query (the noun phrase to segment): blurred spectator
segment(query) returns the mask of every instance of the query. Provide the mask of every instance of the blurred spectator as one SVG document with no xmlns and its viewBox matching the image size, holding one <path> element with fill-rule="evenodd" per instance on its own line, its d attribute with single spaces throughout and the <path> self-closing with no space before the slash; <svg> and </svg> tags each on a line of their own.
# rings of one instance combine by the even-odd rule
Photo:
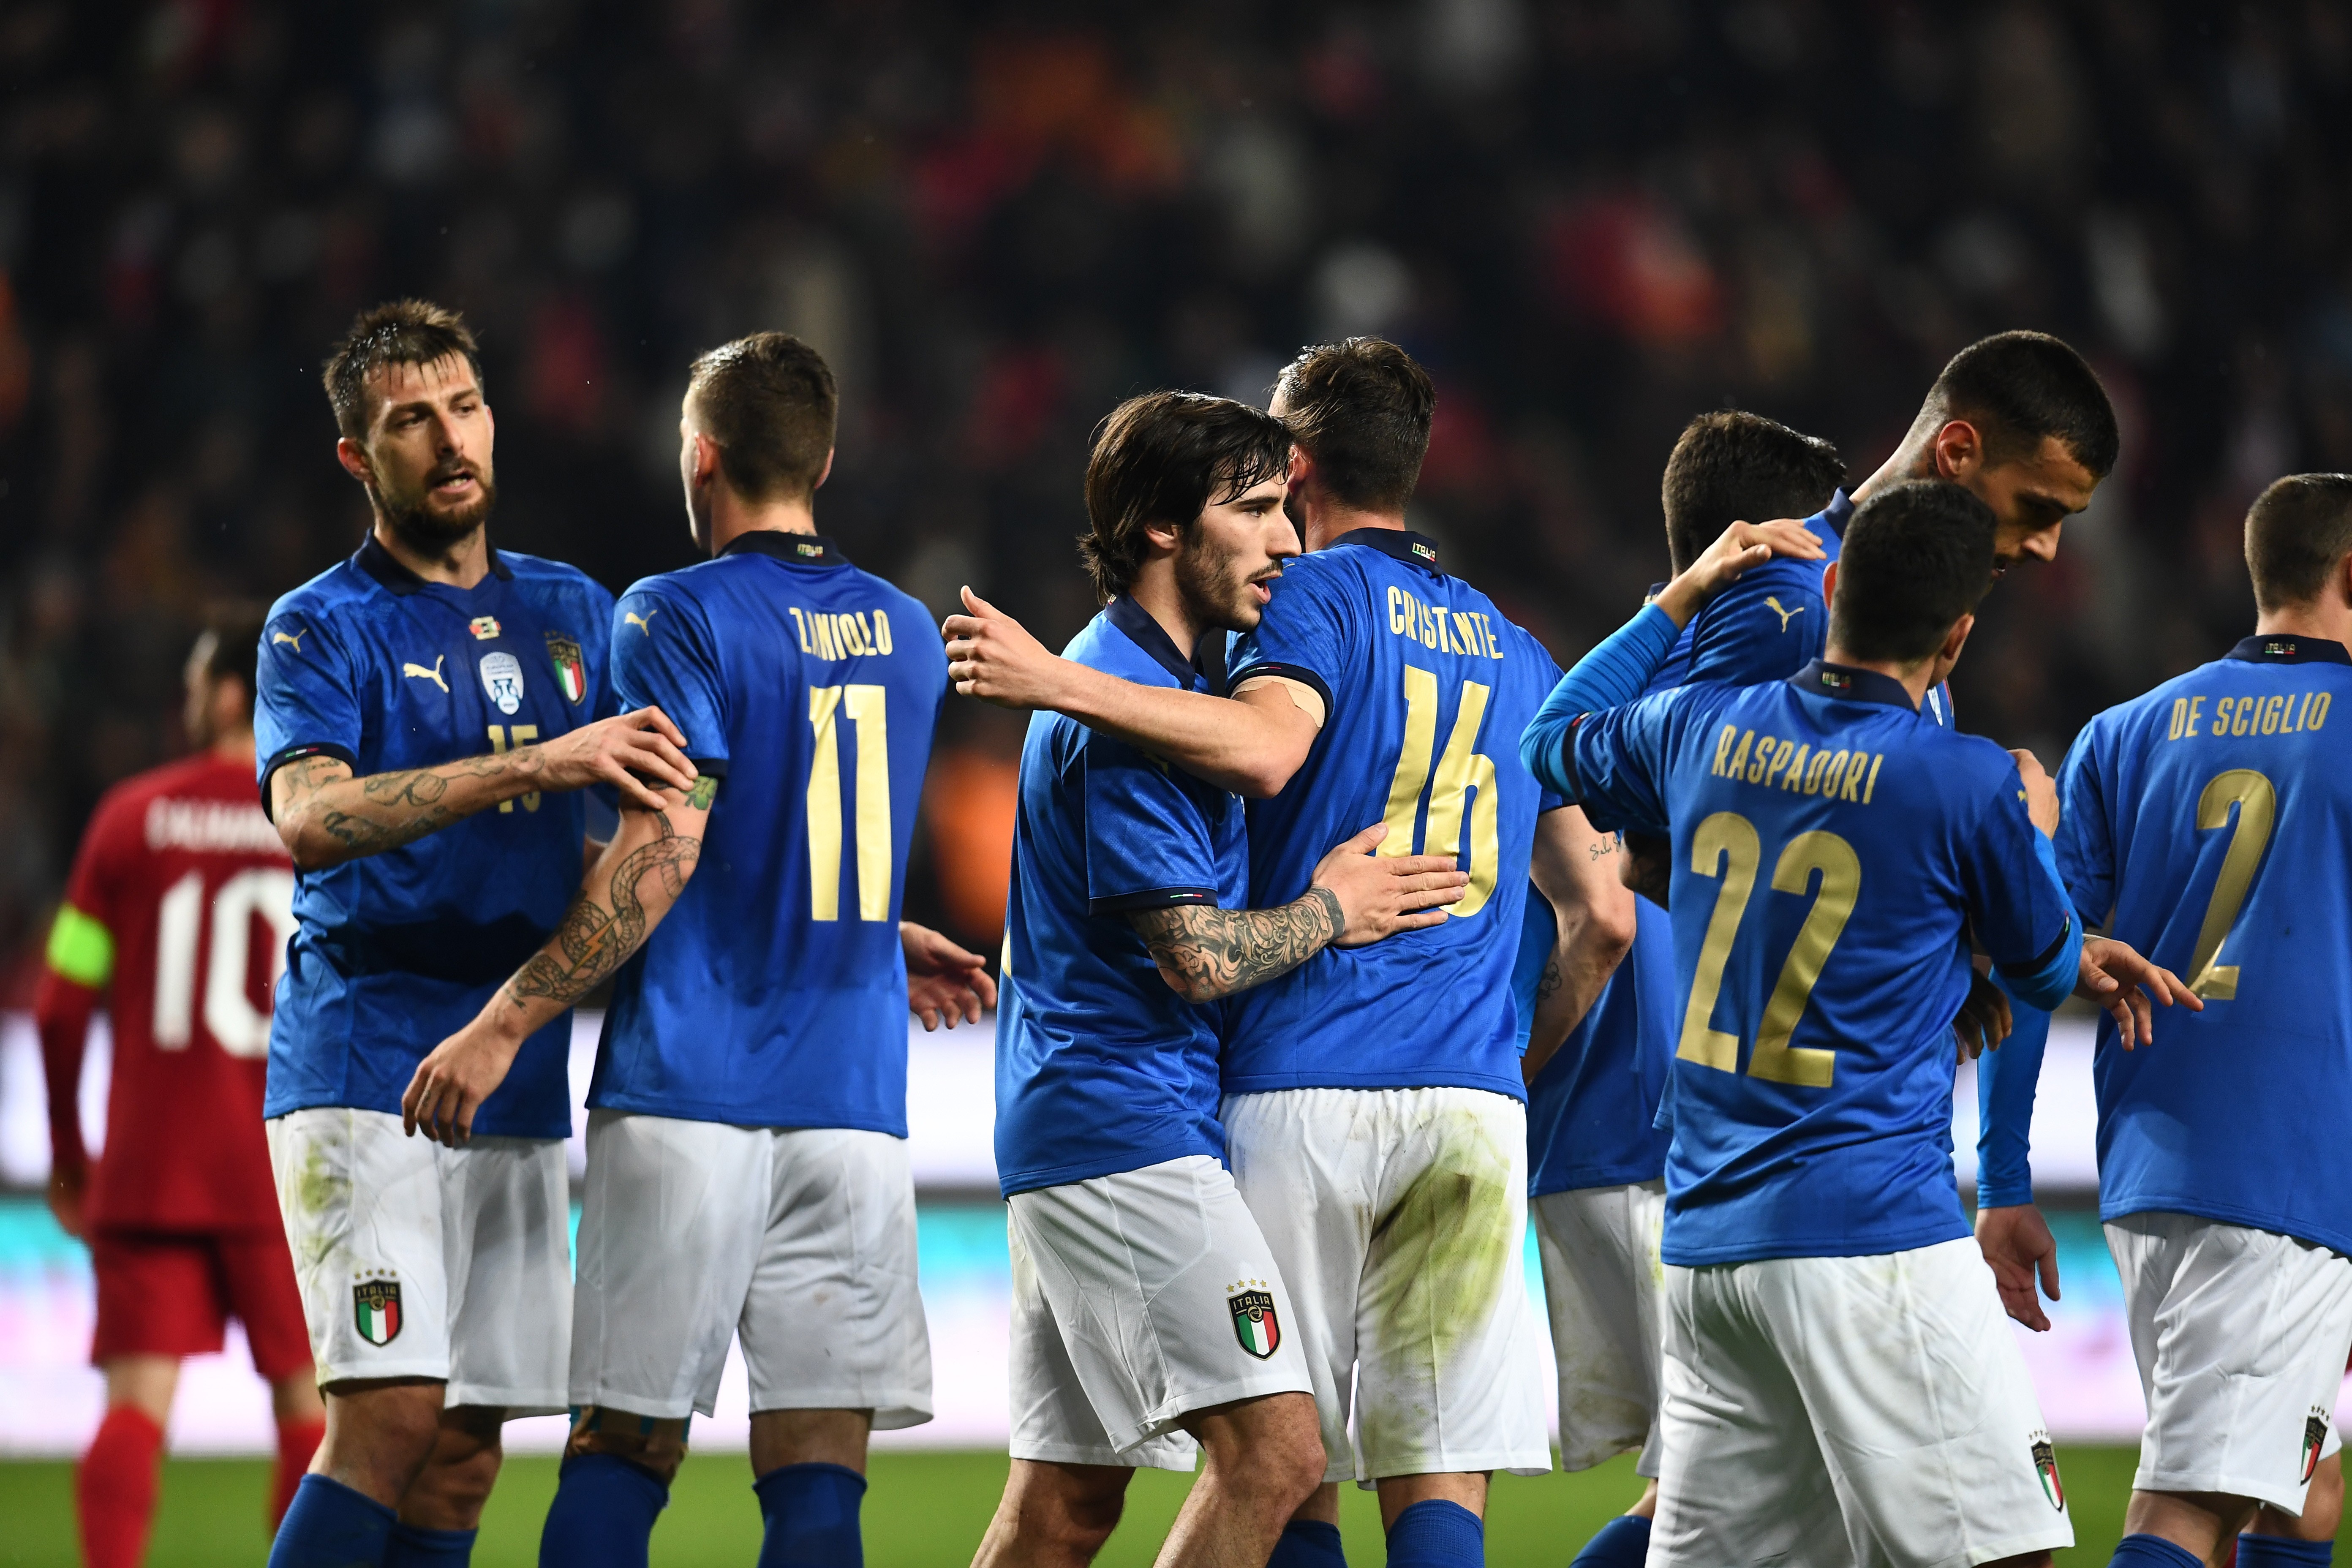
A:
<svg viewBox="0 0 2352 1568">
<path fill-rule="evenodd" d="M 1160 384 L 1256 397 L 1297 343 L 1344 330 L 1392 333 L 1432 366 L 1446 400 L 1414 521 L 1570 658 L 1661 573 L 1657 469 L 1689 413 L 1738 402 L 1833 439 L 1862 475 L 1885 457 L 1941 361 L 1985 331 L 2053 329 L 2094 355 L 2129 419 L 2123 468 L 2063 569 L 2020 573 L 1992 600 L 1958 685 L 1964 724 L 2056 755 L 2088 712 L 2224 647 L 2249 613 L 2235 536 L 2245 500 L 2279 470 L 2352 464 L 2352 254 L 2336 151 L 2352 142 L 2352 13 L 2322 0 L 2217 7 L 2114 0 L 2019 0 L 1962 9 L 1843 0 L 1384 0 L 1254 6 L 753 5 L 736 0 L 655 7 L 457 0 L 390 13 L 266 0 L 18 0 L 0 11 L 0 953 L 21 963 L 97 792 L 174 750 L 176 660 L 194 603 L 215 592 L 272 596 L 354 547 L 365 510 L 336 464 L 315 363 L 357 305 L 415 291 L 464 309 L 481 333 L 504 440 L 499 541 L 574 560 L 613 586 L 688 559 L 674 477 L 677 393 L 694 352 L 759 326 L 799 331 L 833 355 L 845 384 L 843 448 L 825 517 L 852 553 L 945 609 L 965 579 L 1055 638 L 1090 612 L 1072 552 L 1087 433 L 1119 395 Z M 1007 751 L 944 746 L 917 902 L 980 941 L 1001 921 Z"/>
</svg>

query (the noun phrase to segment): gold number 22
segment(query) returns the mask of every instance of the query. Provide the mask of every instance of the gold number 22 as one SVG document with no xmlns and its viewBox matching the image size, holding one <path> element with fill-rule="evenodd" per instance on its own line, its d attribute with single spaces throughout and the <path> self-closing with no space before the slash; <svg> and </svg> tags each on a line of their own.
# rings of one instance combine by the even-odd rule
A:
<svg viewBox="0 0 2352 1568">
<path fill-rule="evenodd" d="M 1467 797 L 1471 843 L 1471 881 L 1447 913 L 1458 920 L 1481 911 L 1496 887 L 1499 869 L 1499 805 L 1496 772 L 1491 758 L 1473 752 L 1493 689 L 1477 681 L 1464 681 L 1455 722 L 1443 755 L 1435 759 L 1423 848 L 1414 850 L 1414 832 L 1422 791 L 1432 781 L 1438 701 L 1437 677 L 1430 671 L 1408 665 L 1403 671 L 1406 708 L 1403 742 L 1394 770 L 1384 817 L 1389 832 L 1376 852 L 1392 858 L 1413 854 L 1458 855 Z"/>
<path fill-rule="evenodd" d="M 805 795 L 813 921 L 838 921 L 845 826 L 835 713 L 843 713 L 856 725 L 856 854 L 858 920 L 877 922 L 888 919 L 893 853 L 885 687 L 876 683 L 810 688 L 809 718 L 814 732 L 813 763 Z"/>
<path fill-rule="evenodd" d="M 1805 1087 L 1828 1088 L 1834 1079 L 1835 1051 L 1789 1046 L 1815 984 L 1858 900 L 1860 861 L 1849 843 L 1832 832 L 1811 830 L 1790 840 L 1777 858 L 1771 884 L 1776 891 L 1802 895 L 1819 871 L 1819 890 L 1784 963 L 1759 1026 L 1748 1070 L 1750 1077 Z M 1761 845 L 1754 826 L 1738 814 L 1724 812 L 1704 818 L 1693 837 L 1693 872 L 1723 879 L 1699 955 L 1676 1056 L 1728 1072 L 1738 1072 L 1738 1037 L 1711 1026 L 1723 977 L 1761 861 Z"/>
<path fill-rule="evenodd" d="M 2253 770 L 2233 769 L 2216 775 L 2204 788 L 2198 802 L 2197 826 L 2203 831 L 2228 826 L 2231 805 L 2238 806 L 2237 821 L 2200 931 L 2189 965 L 2190 989 L 2202 999 L 2229 1000 L 2236 996 L 2240 970 L 2236 964 L 2222 965 L 2215 962 L 2241 910 L 2273 831 L 2276 814 L 2276 791 L 2265 775 Z"/>
</svg>

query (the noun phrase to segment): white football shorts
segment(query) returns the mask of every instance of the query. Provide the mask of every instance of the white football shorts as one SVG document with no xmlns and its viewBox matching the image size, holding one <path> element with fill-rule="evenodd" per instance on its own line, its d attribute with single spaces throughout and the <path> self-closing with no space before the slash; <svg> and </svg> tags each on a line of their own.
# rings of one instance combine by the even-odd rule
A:
<svg viewBox="0 0 2352 1568">
<path fill-rule="evenodd" d="M 1625 1451 L 1639 1449 L 1636 1474 L 1657 1478 L 1661 1440 L 1658 1415 L 1664 1310 L 1664 1275 L 1660 1252 L 1664 1206 L 1664 1183 L 1653 1181 L 1551 1193 L 1531 1199 L 1559 1378 L 1559 1434 L 1562 1469 L 1580 1472 Z"/>
<path fill-rule="evenodd" d="M 2175 1213 L 2129 1215 L 2104 1226 L 2123 1281 L 2129 1332 L 2148 1409 L 2135 1489 L 2250 1497 L 2299 1517 L 2316 1462 L 2342 1448 L 2332 1415 L 2352 1343 L 2352 1258 L 2287 1236 Z"/>
<path fill-rule="evenodd" d="M 1498 1469 L 1540 1475 L 1552 1468 L 1544 1407 L 1542 1342 L 1524 1280 L 1528 1142 L 1523 1104 L 1502 1094 L 1458 1087 L 1393 1089 L 1306 1089 L 1229 1096 L 1222 1111 L 1234 1180 L 1256 1217 L 1297 1306 L 1295 1323 L 1317 1395 L 1330 1480 Z"/>
<path fill-rule="evenodd" d="M 1722 1568 L 1726 1563 L 1804 1563 L 1811 1568 L 1959 1568 L 2074 1543 L 2055 1457 L 2021 1353 L 1975 1240 L 1964 1238 L 1887 1255 L 1780 1259 L 1699 1268 L 1666 1267 L 1661 1489 L 1648 1561 L 1651 1568 Z"/>
<path fill-rule="evenodd" d="M 275 1181 L 321 1386 L 349 1380 L 414 1377 L 445 1381 L 447 1406 L 500 1407 L 511 1415 L 560 1413 L 566 1405 L 563 1374 L 572 1319 L 568 1178 L 563 1141 L 481 1136 L 457 1150 L 404 1132 L 398 1114 L 346 1108 L 309 1108 L 268 1121 L 267 1131 Z"/>
<path fill-rule="evenodd" d="M 749 1378 L 751 1409 L 871 1409 L 876 1429 L 908 1427 L 931 1419 L 931 1375 L 927 1327 L 918 1284 L 916 1205 L 906 1141 L 870 1130 L 752 1128 L 600 1110 L 590 1112 L 571 1360 L 571 1402 L 664 1419 L 711 1414 L 730 1341 L 740 1338 Z"/>
<path fill-rule="evenodd" d="M 1244 1399 L 1312 1390 L 1292 1325 L 1292 1304 L 1265 1242 L 1225 1168 L 1211 1157 L 1194 1154 L 1124 1173 L 1014 1194 L 1007 1204 L 1013 1287 L 1010 1372 L 1013 1458 L 1039 1461 L 1191 1470 L 1198 1447 L 1179 1424 L 1191 1413 Z"/>
</svg>

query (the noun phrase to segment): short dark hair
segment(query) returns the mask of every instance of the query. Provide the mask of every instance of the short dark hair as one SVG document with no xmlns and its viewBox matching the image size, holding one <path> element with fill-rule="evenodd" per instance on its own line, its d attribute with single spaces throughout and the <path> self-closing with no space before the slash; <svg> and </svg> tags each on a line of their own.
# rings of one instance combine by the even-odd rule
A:
<svg viewBox="0 0 2352 1568">
<path fill-rule="evenodd" d="M 1681 573 L 1733 522 L 1809 517 L 1823 509 L 1844 479 L 1846 470 L 1833 445 L 1750 412 L 1729 409 L 1703 414 L 1689 421 L 1672 450 L 1663 476 L 1661 498 L 1673 570 Z"/>
<path fill-rule="evenodd" d="M 1922 415 L 1941 421 L 1960 418 L 1980 426 L 1989 465 L 2029 455 L 2047 437 L 2056 437 L 2094 477 L 2103 479 L 2113 469 L 2120 444 L 2115 411 L 2095 373 L 2079 353 L 2055 336 L 2031 331 L 2011 331 L 1990 336 L 1960 351 L 1945 366 L 1928 393 Z"/>
<path fill-rule="evenodd" d="M 2267 611 L 2310 603 L 2319 597 L 2352 547 L 2352 473 L 2316 473 L 2287 476 L 2272 482 L 2252 503 L 2244 523 L 2244 553 L 2258 608 Z"/>
<path fill-rule="evenodd" d="M 688 395 L 707 432 L 721 451 L 721 469 L 730 488 L 749 501 L 808 499 L 821 478 L 835 441 L 839 397 L 832 372 L 818 350 L 789 333 L 771 331 L 755 333 L 704 353 L 691 365 Z"/>
<path fill-rule="evenodd" d="M 235 679 L 241 682 L 249 705 L 257 688 L 257 667 L 259 646 L 267 617 L 267 607 L 254 601 L 219 601 L 207 605 L 203 616 L 201 636 L 213 639 L 205 662 L 205 672 L 212 679 Z"/>
<path fill-rule="evenodd" d="M 1958 484 L 1924 479 L 1897 485 L 1864 501 L 1847 524 L 1842 540 L 1828 637 L 1848 657 L 1866 661 L 1913 664 L 1935 654 L 1955 621 L 1972 611 L 1992 583 L 1996 520 L 1985 502 Z"/>
<path fill-rule="evenodd" d="M 1378 512 L 1400 512 L 1413 491 L 1429 444 L 1436 400 L 1432 378 L 1404 350 L 1382 339 L 1359 336 L 1305 349 L 1280 374 L 1275 391 L 1286 405 L 1285 416 L 1297 443 L 1314 461 L 1318 480 L 1344 506 Z"/>
<path fill-rule="evenodd" d="M 362 441 L 370 419 L 365 384 L 371 374 L 392 364 L 428 365 L 454 356 L 465 360 L 479 385 L 483 375 L 476 339 L 459 313 L 422 299 L 405 298 L 379 304 L 360 312 L 323 365 L 321 379 L 342 437 Z"/>
<path fill-rule="evenodd" d="M 1085 496 L 1091 529 L 1077 541 L 1081 557 L 1098 598 L 1106 602 L 1131 586 L 1149 552 L 1144 530 L 1152 523 L 1189 529 L 1208 505 L 1237 498 L 1259 484 L 1286 476 L 1293 435 L 1284 422 L 1246 404 L 1207 395 L 1159 391 L 1130 398 L 1112 411 L 1097 431 L 1086 478 Z"/>
</svg>

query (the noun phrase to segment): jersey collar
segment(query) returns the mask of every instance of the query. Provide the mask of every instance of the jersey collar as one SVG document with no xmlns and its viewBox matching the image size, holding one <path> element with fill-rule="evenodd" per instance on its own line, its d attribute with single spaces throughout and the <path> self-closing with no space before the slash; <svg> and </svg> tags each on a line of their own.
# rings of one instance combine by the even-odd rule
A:
<svg viewBox="0 0 2352 1568">
<path fill-rule="evenodd" d="M 1196 677 L 1213 694 L 1224 695 L 1226 634 L 1221 629 L 1207 630 L 1199 637 L 1193 660 L 1188 663 L 1164 628 L 1129 595 L 1121 593 L 1106 604 L 1104 613 L 1110 622 L 1170 673 L 1181 689 L 1192 690 Z"/>
<path fill-rule="evenodd" d="M 1919 710 L 1902 683 L 1880 672 L 1825 661 L 1817 658 L 1807 664 L 1789 683 L 1801 691 L 1834 700 L 1892 705 L 1915 713 Z"/>
<path fill-rule="evenodd" d="M 739 535 L 719 552 L 722 556 L 742 552 L 758 552 L 792 565 L 831 566 L 849 563 L 837 543 L 825 535 L 761 529 L 750 531 Z"/>
<path fill-rule="evenodd" d="M 2253 662 L 2299 663 L 2316 662 L 2352 664 L 2352 656 L 2341 643 L 2293 634 L 2252 635 L 2239 641 L 2226 657 L 2231 659 Z"/>
<path fill-rule="evenodd" d="M 1843 533 L 1855 510 L 1855 505 L 1843 488 L 1839 488 L 1819 515 L 1823 525 L 1832 535 L 1842 542 Z"/>
<path fill-rule="evenodd" d="M 428 581 L 407 567 L 381 544 L 371 530 L 351 562 L 396 596 L 408 596 L 430 585 Z M 513 574 L 494 546 L 487 546 L 489 571 L 500 580 L 510 580 Z"/>
<path fill-rule="evenodd" d="M 1410 529 L 1368 527 L 1353 530 L 1332 541 L 1332 546 L 1353 544 L 1371 548 L 1403 563 L 1443 574 L 1438 546 L 1434 540 Z"/>
</svg>

